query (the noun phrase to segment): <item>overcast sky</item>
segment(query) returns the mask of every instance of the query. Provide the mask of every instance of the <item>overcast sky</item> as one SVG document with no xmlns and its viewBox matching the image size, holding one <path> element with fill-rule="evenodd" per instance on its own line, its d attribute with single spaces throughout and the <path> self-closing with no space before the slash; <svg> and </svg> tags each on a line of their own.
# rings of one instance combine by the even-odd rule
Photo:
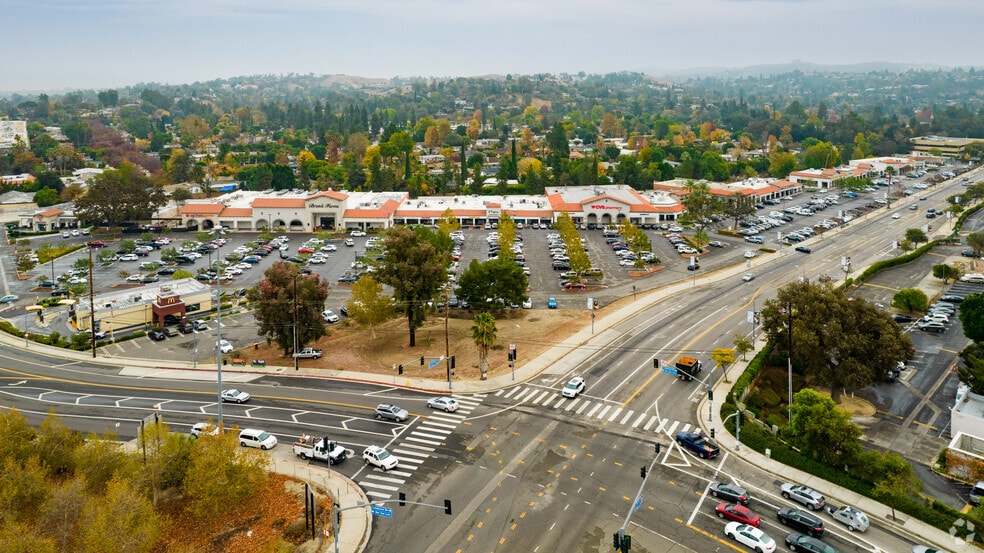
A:
<svg viewBox="0 0 984 553">
<path fill-rule="evenodd" d="M 984 65 L 983 1 L 975 0 L 201 0 L 0 0 L 4 44 L 0 62 L 0 92 L 118 87 L 142 82 L 183 83 L 244 75 L 300 73 L 343 74 L 371 77 L 416 76 L 473 76 L 494 73 L 596 73 L 653 68 L 734 67 L 799 60 L 827 65 L 876 61 L 945 65 Z"/>
</svg>

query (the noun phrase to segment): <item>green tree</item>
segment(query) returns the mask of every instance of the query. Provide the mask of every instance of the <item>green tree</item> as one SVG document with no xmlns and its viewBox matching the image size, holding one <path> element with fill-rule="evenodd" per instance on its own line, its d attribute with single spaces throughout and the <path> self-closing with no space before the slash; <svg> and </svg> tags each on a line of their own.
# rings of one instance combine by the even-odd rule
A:
<svg viewBox="0 0 984 553">
<path fill-rule="evenodd" d="M 686 210 L 680 219 L 684 224 L 693 225 L 697 232 L 701 234 L 714 217 L 721 212 L 721 204 L 713 194 L 708 183 L 702 182 L 689 181 L 682 187 L 685 195 L 681 202 Z M 699 240 L 697 246 L 702 246 Z"/>
<path fill-rule="evenodd" d="M 36 435 L 36 430 L 32 427 L 18 410 L 13 408 L 8 411 L 0 410 L 0 435 L 4 436 L 4 440 L 0 440 L 0 459 L 11 459 L 18 462 L 24 462 L 30 457 L 34 450 L 34 442 Z"/>
<path fill-rule="evenodd" d="M 734 227 L 737 229 L 740 222 L 756 212 L 755 203 L 755 198 L 751 195 L 736 193 L 729 196 L 725 202 L 723 212 L 726 216 L 734 221 Z"/>
<path fill-rule="evenodd" d="M 832 466 L 842 466 L 851 463 L 861 450 L 859 441 L 862 431 L 852 420 L 848 412 L 838 408 L 834 400 L 806 387 L 795 394 L 788 434 L 790 441 L 811 457 Z"/>
<path fill-rule="evenodd" d="M 983 251 L 984 253 L 984 232 L 973 232 L 966 236 L 966 242 L 974 251 L 976 256 L 980 257 Z"/>
<path fill-rule="evenodd" d="M 137 246 L 135 241 L 131 239 L 127 239 L 121 241 L 118 246 L 118 250 L 127 253 L 131 253 L 135 251 Z"/>
<path fill-rule="evenodd" d="M 841 157 L 838 148 L 829 142 L 820 142 L 807 148 L 803 155 L 803 165 L 808 168 L 824 168 L 835 167 L 841 163 Z"/>
<path fill-rule="evenodd" d="M 352 287 L 350 299 L 347 304 L 348 317 L 361 325 L 369 327 L 375 340 L 375 327 L 394 316 L 394 305 L 391 297 L 384 294 L 382 285 L 366 273 Z"/>
<path fill-rule="evenodd" d="M 195 278 L 195 274 L 185 269 L 178 269 L 172 274 L 171 279 L 174 280 L 179 280 L 189 278 Z"/>
<path fill-rule="evenodd" d="M 300 272 L 300 267 L 294 263 L 285 263 L 281 261 L 276 263 L 264 272 L 264 277 L 257 286 L 247 291 L 247 297 L 254 308 L 254 316 L 258 324 L 258 334 L 278 344 L 284 351 L 285 355 L 295 347 L 295 338 L 297 348 L 303 348 L 305 344 L 313 342 L 326 335 L 326 331 L 321 314 L 328 295 L 328 283 L 316 275 L 307 276 Z"/>
<path fill-rule="evenodd" d="M 830 389 L 835 401 L 845 389 L 856 389 L 886 378 L 886 369 L 914 355 L 914 348 L 908 335 L 886 314 L 867 301 L 856 298 L 850 302 L 843 292 L 832 287 L 796 281 L 780 288 L 775 299 L 767 300 L 761 311 L 762 327 L 773 344 L 788 351 L 787 325 L 792 323 L 792 358 L 794 367 L 810 381 Z"/>
<path fill-rule="evenodd" d="M 727 366 L 735 362 L 735 350 L 731 348 L 715 348 L 711 353 L 710 358 L 716 363 L 717 367 L 723 369 L 725 382 L 729 382 L 727 375 Z"/>
<path fill-rule="evenodd" d="M 932 266 L 932 272 L 933 276 L 942 280 L 944 285 L 950 280 L 955 280 L 960 277 L 960 270 L 954 266 L 943 264 L 937 264 Z"/>
<path fill-rule="evenodd" d="M 968 296 L 959 304 L 958 316 L 962 324 L 964 335 L 975 342 L 984 342 L 984 294 L 980 293 L 976 293 Z"/>
<path fill-rule="evenodd" d="M 733 339 L 733 345 L 736 353 L 741 356 L 743 362 L 746 360 L 746 354 L 754 350 L 754 344 L 749 339 L 742 335 L 736 334 Z"/>
<path fill-rule="evenodd" d="M 458 284 L 457 295 L 475 308 L 485 310 L 499 310 L 508 305 L 520 304 L 526 298 L 525 293 L 528 283 L 527 277 L 520 267 L 511 259 L 495 258 L 484 262 L 473 259 L 467 268 L 463 271 Z"/>
<path fill-rule="evenodd" d="M 166 201 L 162 188 L 152 183 L 143 173 L 132 164 L 124 162 L 117 170 L 110 169 L 95 177 L 92 183 L 88 186 L 86 194 L 75 201 L 75 213 L 83 222 L 96 223 L 105 223 L 111 226 L 118 226 L 123 222 L 148 220 L 156 209 L 164 205 Z"/>
<path fill-rule="evenodd" d="M 918 311 L 925 311 L 928 304 L 928 299 L 925 293 L 916 288 L 907 288 L 899 291 L 893 296 L 892 306 L 910 313 Z"/>
<path fill-rule="evenodd" d="M 449 206 L 444 212 L 438 222 L 438 231 L 447 235 L 450 236 L 451 232 L 459 230 L 461 226 L 460 222 L 454 214 Z"/>
<path fill-rule="evenodd" d="M 33 513 L 37 506 L 43 503 L 50 491 L 45 468 L 37 456 L 32 456 L 23 461 L 12 457 L 0 460 L 0 519 L 13 521 L 23 519 L 28 519 Z"/>
<path fill-rule="evenodd" d="M 155 512 L 150 502 L 135 489 L 131 481 L 115 479 L 109 483 L 105 494 L 90 499 L 83 510 L 80 539 L 83 553 L 148 553 L 153 551 L 158 539 L 167 531 L 166 518 Z"/>
<path fill-rule="evenodd" d="M 486 380 L 488 372 L 488 352 L 492 345 L 494 345 L 497 339 L 497 332 L 496 319 L 489 313 L 483 312 L 475 315 L 471 329 L 472 333 L 472 338 L 478 348 L 479 354 L 479 365 L 481 376 L 481 380 Z"/>
<path fill-rule="evenodd" d="M 166 248 L 161 251 L 161 261 L 169 264 L 174 263 L 179 254 L 176 248 L 170 247 L 171 248 Z"/>
<path fill-rule="evenodd" d="M 0 525 L 0 544 L 2 544 L 4 553 L 55 553 L 59 551 L 71 551 L 67 546 L 57 547 L 55 542 L 51 537 L 38 535 L 37 529 L 28 524 L 13 520 L 5 520 L 4 524 Z"/>
<path fill-rule="evenodd" d="M 905 233 L 905 239 L 917 245 L 920 243 L 924 243 L 928 241 L 928 238 L 926 234 L 922 229 L 914 228 L 908 228 Z"/>
<path fill-rule="evenodd" d="M 396 227 L 389 230 L 384 240 L 387 253 L 377 274 L 380 282 L 393 286 L 394 296 L 399 303 L 407 320 L 409 331 L 409 346 L 415 347 L 415 331 L 422 325 L 426 315 L 426 305 L 442 287 L 447 280 L 447 253 L 437 249 L 430 240 L 432 234 L 426 227 L 415 230 L 405 227 Z"/>
<path fill-rule="evenodd" d="M 972 392 L 984 395 L 984 343 L 980 342 L 976 342 L 963 349 L 960 354 L 964 366 L 958 366 L 958 374 L 960 381 L 969 385 Z"/>
<path fill-rule="evenodd" d="M 922 482 L 917 476 L 911 464 L 896 453 L 885 453 L 880 464 L 882 478 L 875 484 L 875 494 L 880 497 L 892 507 L 892 518 L 896 519 L 895 509 L 910 502 L 922 489 Z"/>
<path fill-rule="evenodd" d="M 41 423 L 35 442 L 36 452 L 42 464 L 49 473 L 53 475 L 71 474 L 76 471 L 77 461 L 77 451 L 83 443 L 83 435 L 69 428 L 51 411 Z"/>
<path fill-rule="evenodd" d="M 45 207 L 54 205 L 60 202 L 60 198 L 59 194 L 56 190 L 49 188 L 43 188 L 36 192 L 33 199 L 39 207 Z"/>
<path fill-rule="evenodd" d="M 768 172 L 770 176 L 777 178 L 785 178 L 795 169 L 796 163 L 796 159 L 794 154 L 790 152 L 775 152 L 769 155 L 769 163 Z"/>
</svg>

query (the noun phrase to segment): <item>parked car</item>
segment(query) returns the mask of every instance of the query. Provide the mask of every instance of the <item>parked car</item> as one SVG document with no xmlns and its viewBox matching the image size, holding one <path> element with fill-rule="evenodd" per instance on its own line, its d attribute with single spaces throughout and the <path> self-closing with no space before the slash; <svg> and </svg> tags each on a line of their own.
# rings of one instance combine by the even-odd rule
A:
<svg viewBox="0 0 984 553">
<path fill-rule="evenodd" d="M 0 304 L 4 304 L 11 303 L 15 302 L 19 300 L 19 295 L 10 294 L 2 297 L 0 297 Z"/>
<path fill-rule="evenodd" d="M 824 525 L 821 519 L 815 515 L 807 511 L 791 507 L 785 507 L 778 510 L 777 515 L 780 522 L 799 531 L 818 538 L 824 534 Z"/>
<path fill-rule="evenodd" d="M 922 331 L 931 332 L 942 333 L 946 331 L 946 327 L 943 323 L 934 321 L 932 322 L 921 322 L 916 325 L 918 329 Z"/>
<path fill-rule="evenodd" d="M 164 328 L 164 332 L 167 336 L 172 337 L 178 336 L 179 335 L 179 331 L 176 327 L 170 326 Z"/>
<path fill-rule="evenodd" d="M 758 553 L 773 553 L 776 549 L 776 544 L 775 540 L 757 528 L 737 522 L 729 522 L 725 527 L 724 533 L 728 537 L 750 548 Z"/>
<path fill-rule="evenodd" d="M 711 442 L 701 434 L 690 432 L 680 432 L 676 434 L 676 442 L 683 447 L 690 450 L 702 458 L 708 459 L 717 457 L 720 453 L 720 448 Z"/>
<path fill-rule="evenodd" d="M 375 418 L 392 420 L 398 422 L 408 420 L 409 414 L 407 410 L 391 404 L 382 403 L 376 406 L 374 413 Z"/>
<path fill-rule="evenodd" d="M 159 330 L 155 329 L 148 332 L 148 337 L 155 341 L 161 341 L 165 339 L 165 334 Z"/>
<path fill-rule="evenodd" d="M 204 331 L 209 329 L 207 325 L 204 320 L 196 320 L 192 322 L 193 326 L 194 331 Z"/>
<path fill-rule="evenodd" d="M 235 389 L 222 390 L 221 397 L 223 402 L 231 402 L 239 404 L 247 402 L 251 397 L 249 393 Z"/>
<path fill-rule="evenodd" d="M 550 309 L 556 309 L 558 306 L 557 301 L 555 297 L 549 297 L 547 301 L 547 307 Z"/>
<path fill-rule="evenodd" d="M 453 412 L 457 410 L 459 406 L 458 402 L 455 399 L 445 396 L 438 397 L 429 399 L 426 404 L 428 408 L 439 409 L 448 412 Z"/>
<path fill-rule="evenodd" d="M 746 505 L 750 503 L 750 496 L 744 488 L 736 484 L 721 482 L 715 482 L 710 485 L 709 490 L 710 494 L 714 497 L 728 500 Z"/>
<path fill-rule="evenodd" d="M 759 527 L 761 520 L 761 516 L 751 510 L 747 507 L 738 503 L 731 503 L 724 501 L 716 505 L 715 512 L 719 518 L 735 521 L 755 527 Z"/>
<path fill-rule="evenodd" d="M 790 483 L 784 483 L 780 485 L 781 495 L 785 498 L 794 500 L 804 505 L 811 510 L 815 510 L 822 509 L 825 504 L 825 499 L 823 495 L 809 487 Z"/>
<path fill-rule="evenodd" d="M 896 322 L 901 323 L 908 323 L 914 321 L 913 317 L 907 315 L 901 314 L 893 314 L 893 318 Z"/>
<path fill-rule="evenodd" d="M 325 322 L 331 324 L 335 323 L 339 321 L 339 316 L 330 310 L 324 310 L 322 313 L 322 317 Z"/>
</svg>

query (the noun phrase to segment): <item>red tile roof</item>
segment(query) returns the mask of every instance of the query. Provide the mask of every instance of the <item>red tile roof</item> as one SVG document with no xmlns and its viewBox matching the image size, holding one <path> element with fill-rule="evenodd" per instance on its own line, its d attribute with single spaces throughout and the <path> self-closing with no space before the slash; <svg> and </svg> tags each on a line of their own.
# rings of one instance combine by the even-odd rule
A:
<svg viewBox="0 0 984 553">
<path fill-rule="evenodd" d="M 187 215 L 218 215 L 226 206 L 220 203 L 210 203 L 206 204 L 198 203 L 187 204 L 181 208 L 180 213 Z"/>
<path fill-rule="evenodd" d="M 253 208 L 296 208 L 303 209 L 305 206 L 305 198 L 282 198 L 276 197 L 274 198 L 255 198 L 252 203 Z"/>
</svg>

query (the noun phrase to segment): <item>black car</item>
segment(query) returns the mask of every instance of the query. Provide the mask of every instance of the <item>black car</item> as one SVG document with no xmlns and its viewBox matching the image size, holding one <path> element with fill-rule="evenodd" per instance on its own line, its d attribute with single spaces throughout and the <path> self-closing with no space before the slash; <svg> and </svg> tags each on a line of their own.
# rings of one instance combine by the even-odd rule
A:
<svg viewBox="0 0 984 553">
<path fill-rule="evenodd" d="M 162 267 L 157 270 L 157 274 L 160 275 L 171 275 L 175 273 L 177 269 L 173 267 Z"/>
<path fill-rule="evenodd" d="M 945 295 L 940 298 L 940 301 L 951 303 L 959 303 L 963 301 L 963 297 L 954 295 Z"/>
<path fill-rule="evenodd" d="M 67 297 L 69 295 L 69 291 L 67 289 L 61 288 L 55 288 L 57 289 L 53 289 L 50 293 L 52 297 L 59 297 L 63 296 Z"/>
<path fill-rule="evenodd" d="M 818 539 L 813 537 L 796 533 L 791 533 L 786 536 L 785 541 L 788 548 L 792 551 L 802 551 L 810 553 L 838 553 L 835 549 Z"/>
<path fill-rule="evenodd" d="M 784 524 L 807 534 L 811 536 L 818 537 L 822 536 L 824 532 L 824 526 L 823 521 L 816 516 L 809 512 L 795 508 L 787 507 L 778 510 L 777 515 L 780 521 Z"/>
<path fill-rule="evenodd" d="M 812 251 L 809 247 L 803 246 L 799 246 L 795 248 L 795 251 L 808 254 L 812 252 Z"/>
<path fill-rule="evenodd" d="M 39 287 L 50 288 L 56 287 L 56 283 L 52 281 L 43 281 L 38 284 Z"/>
<path fill-rule="evenodd" d="M 155 329 L 148 332 L 148 336 L 155 341 L 160 341 L 164 340 L 166 336 L 162 331 Z"/>
<path fill-rule="evenodd" d="M 352 274 L 344 274 L 339 277 L 337 282 L 342 283 L 353 283 L 358 281 L 359 279 L 358 275 Z"/>
<path fill-rule="evenodd" d="M 961 251 L 961 256 L 968 257 L 976 257 L 976 254 L 974 250 L 968 249 L 966 249 Z"/>
<path fill-rule="evenodd" d="M 146 284 L 149 283 L 158 282 L 160 277 L 152 275 L 149 275 L 144 277 L 141 281 L 141 282 Z"/>
<path fill-rule="evenodd" d="M 178 325 L 178 329 L 179 329 L 181 333 L 188 334 L 192 333 L 194 330 L 194 325 L 190 322 L 186 322 Z"/>
<path fill-rule="evenodd" d="M 710 494 L 714 497 L 724 499 L 731 502 L 740 503 L 746 506 L 750 503 L 750 497 L 746 490 L 737 484 L 720 482 L 717 482 L 710 485 L 709 490 Z"/>
<path fill-rule="evenodd" d="M 915 318 L 902 314 L 894 314 L 893 317 L 894 320 L 899 323 L 904 323 L 913 322 Z"/>
</svg>

